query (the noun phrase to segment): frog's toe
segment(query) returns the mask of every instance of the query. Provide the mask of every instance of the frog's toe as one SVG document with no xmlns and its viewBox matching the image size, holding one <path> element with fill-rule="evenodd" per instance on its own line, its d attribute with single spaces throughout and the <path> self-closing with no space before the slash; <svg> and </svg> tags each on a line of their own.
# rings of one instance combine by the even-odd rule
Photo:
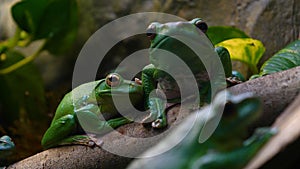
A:
<svg viewBox="0 0 300 169">
<path fill-rule="evenodd" d="M 136 78 L 134 79 L 136 84 L 142 85 L 142 80 L 138 79 L 140 78 Z"/>
<path fill-rule="evenodd" d="M 93 134 L 87 134 L 90 139 L 88 142 L 88 146 L 92 147 L 96 146 L 101 147 L 103 144 L 103 140 L 102 139 L 97 137 L 97 135 Z"/>
<path fill-rule="evenodd" d="M 166 125 L 162 119 L 158 119 L 153 122 L 152 123 L 152 127 L 155 128 L 162 128 L 166 126 Z"/>
</svg>

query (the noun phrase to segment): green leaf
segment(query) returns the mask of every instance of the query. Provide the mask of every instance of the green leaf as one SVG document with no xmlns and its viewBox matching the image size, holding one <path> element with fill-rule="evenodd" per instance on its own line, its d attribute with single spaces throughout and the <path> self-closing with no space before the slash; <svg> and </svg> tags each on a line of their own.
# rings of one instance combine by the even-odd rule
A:
<svg viewBox="0 0 300 169">
<path fill-rule="evenodd" d="M 47 0 L 37 0 L 39 1 L 33 0 L 24 0 L 15 4 L 11 9 L 12 16 L 15 21 L 20 28 L 27 32 L 31 34 L 35 34 L 39 26 L 39 23 L 44 10 L 45 10 L 47 2 Z"/>
<path fill-rule="evenodd" d="M 282 49 L 274 55 L 263 64 L 260 70 L 260 74 L 261 76 L 273 73 L 278 72 L 289 69 L 295 67 L 300 66 L 300 40 L 296 40 L 288 45 L 284 48 Z"/>
<path fill-rule="evenodd" d="M 244 63 L 248 65 L 252 73 L 254 74 L 258 73 L 257 66 L 258 63 L 265 51 L 265 48 L 261 41 L 250 38 L 233 38 L 235 39 L 230 39 L 217 44 L 216 46 L 222 46 L 228 49 L 230 56 L 232 60 L 236 60 Z"/>
<path fill-rule="evenodd" d="M 77 31 L 78 24 L 77 7 L 76 0 L 24 0 L 20 2 L 15 4 L 11 9 L 13 18 L 19 27 L 28 33 L 29 33 L 32 41 L 35 40 L 47 38 L 49 42 L 46 43 L 45 49 L 49 50 L 52 53 L 57 54 L 65 51 L 70 45 L 74 41 Z"/>
<path fill-rule="evenodd" d="M 236 28 L 228 26 L 212 26 L 208 28 L 207 34 L 209 38 L 212 42 L 214 45 L 223 41 L 226 40 L 234 38 L 249 38 L 249 36 L 247 34 L 240 30 Z"/>
<path fill-rule="evenodd" d="M 9 124 L 11 125 L 14 121 L 21 118 L 25 116 L 32 119 L 41 120 L 45 115 L 46 106 L 44 90 L 42 80 L 38 71 L 34 65 L 31 63 L 22 67 L 11 73 L 0 76 L 0 114 L 0 123 Z M 9 50 L 2 55 L 2 59 L 0 62 L 0 69 L 7 67 L 20 60 L 24 58 L 24 56 L 16 51 Z"/>
</svg>

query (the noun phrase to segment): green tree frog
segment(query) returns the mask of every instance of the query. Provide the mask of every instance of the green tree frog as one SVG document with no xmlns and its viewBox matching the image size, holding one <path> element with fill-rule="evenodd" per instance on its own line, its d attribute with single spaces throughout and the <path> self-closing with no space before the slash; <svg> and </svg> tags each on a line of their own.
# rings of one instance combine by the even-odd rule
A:
<svg viewBox="0 0 300 169">
<path fill-rule="evenodd" d="M 12 154 L 13 150 L 15 149 L 15 145 L 11 138 L 9 136 L 5 135 L 1 137 L 0 138 L 0 161 L 4 159 L 11 154 Z M 0 164 L 1 166 L 1 161 Z"/>
<path fill-rule="evenodd" d="M 54 117 L 50 126 L 43 136 L 41 143 L 44 148 L 50 148 L 58 145 L 71 144 L 85 144 L 89 145 L 91 142 L 90 138 L 83 131 L 82 126 L 83 122 L 85 126 L 84 131 L 93 134 L 103 134 L 112 128 L 117 128 L 117 127 L 131 122 L 132 120 L 122 117 L 118 113 L 117 108 L 114 106 L 113 97 L 117 97 L 118 101 L 122 102 L 122 99 L 128 100 L 128 94 L 133 105 L 143 104 L 144 96 L 143 89 L 141 85 L 133 81 L 125 80 L 117 73 L 111 73 L 104 79 L 83 84 L 75 88 L 70 92 L 64 96 L 57 109 Z M 130 111 L 131 105 L 121 104 L 121 109 L 124 111 Z M 84 121 L 79 121 L 80 119 L 84 119 Z"/>
<path fill-rule="evenodd" d="M 206 46 L 205 50 L 211 50 L 209 52 L 216 52 L 223 66 L 226 77 L 230 77 L 232 72 L 231 62 L 229 52 L 223 47 L 214 48 L 212 44 L 205 34 L 208 28 L 207 24 L 199 17 L 187 22 L 171 22 L 163 24 L 156 22 L 150 24 L 147 30 L 147 35 L 150 39 L 151 43 L 149 55 L 151 64 L 145 67 L 142 72 L 142 81 L 145 94 L 146 104 L 150 110 L 150 115 L 143 121 L 146 122 L 152 121 L 152 127 L 157 128 L 161 128 L 167 125 L 166 117 L 164 109 L 157 109 L 155 105 L 163 105 L 164 101 L 159 94 L 153 94 L 153 91 L 158 88 L 162 90 L 168 100 L 168 101 L 177 100 L 187 96 L 180 96 L 180 91 L 178 87 L 177 82 L 169 72 L 173 72 L 174 75 L 178 77 L 185 87 L 184 91 L 192 95 L 199 91 L 203 99 L 209 96 L 209 78 L 204 65 L 198 55 L 186 44 L 177 38 L 185 39 L 189 39 L 192 44 L 199 47 Z M 167 57 L 168 53 L 161 51 L 163 50 L 172 53 L 181 59 L 188 67 L 192 73 L 186 72 L 180 64 L 180 62 L 174 61 L 174 56 Z M 192 91 L 188 92 L 190 83 L 194 83 L 190 81 L 190 75 L 195 76 L 198 87 L 197 91 Z M 201 55 L 205 55 L 207 51 L 202 51 Z M 205 102 L 209 102 L 209 99 L 205 99 Z"/>
</svg>

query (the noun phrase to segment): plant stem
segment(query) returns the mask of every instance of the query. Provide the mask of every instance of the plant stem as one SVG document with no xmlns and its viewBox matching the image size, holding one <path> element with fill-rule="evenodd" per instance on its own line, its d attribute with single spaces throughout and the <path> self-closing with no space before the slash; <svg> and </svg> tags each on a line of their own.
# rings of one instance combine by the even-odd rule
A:
<svg viewBox="0 0 300 169">
<path fill-rule="evenodd" d="M 35 52 L 35 53 L 30 56 L 29 56 L 10 66 L 6 68 L 0 70 L 0 75 L 3 74 L 7 74 L 12 72 L 13 71 L 14 71 L 19 68 L 27 64 L 32 61 L 36 58 L 37 58 L 39 54 L 43 51 L 44 46 L 46 42 Z"/>
<path fill-rule="evenodd" d="M 19 27 L 17 27 L 14 35 L 11 39 L 8 40 L 8 46 L 9 48 L 13 48 L 13 47 L 17 46 L 18 42 L 20 38 L 21 30 Z"/>
<path fill-rule="evenodd" d="M 252 74 L 258 74 L 259 73 L 257 68 L 256 65 L 250 65 L 249 63 L 250 72 L 251 70 Z"/>
</svg>

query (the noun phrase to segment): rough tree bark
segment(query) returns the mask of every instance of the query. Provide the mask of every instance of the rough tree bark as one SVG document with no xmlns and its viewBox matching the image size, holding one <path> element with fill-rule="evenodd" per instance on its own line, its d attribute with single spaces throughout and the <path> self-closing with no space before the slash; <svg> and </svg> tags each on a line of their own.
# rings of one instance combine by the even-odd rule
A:
<svg viewBox="0 0 300 169">
<path fill-rule="evenodd" d="M 66 146 L 50 149 L 37 154 L 14 164 L 8 167 L 9 169 L 16 168 L 98 168 L 125 168 L 132 158 L 115 155 L 103 150 L 102 148 L 73 145 L 74 146 Z M 229 89 L 232 93 L 237 94 L 247 92 L 254 92 L 257 96 L 261 97 L 264 105 L 264 113 L 257 124 L 259 126 L 272 124 L 276 118 L 294 99 L 300 93 L 300 66 L 292 69 L 256 79 L 234 86 Z M 103 146 L 107 148 L 113 148 L 118 149 L 121 153 L 138 154 L 159 141 L 159 139 L 168 133 L 147 128 L 143 128 L 141 124 L 132 123 L 118 128 L 117 132 L 113 132 L 103 136 Z M 186 109 L 183 110 L 178 114 L 180 106 L 178 106 L 171 109 L 168 114 L 169 127 L 173 127 L 179 124 L 181 120 L 189 114 L 190 110 Z M 149 142 L 139 142 L 126 137 L 119 136 L 121 132 L 124 135 L 131 136 L 146 137 L 150 138 L 151 136 L 158 135 L 157 139 L 149 139 Z"/>
<path fill-rule="evenodd" d="M 278 133 L 273 137 L 271 139 L 257 154 L 249 163 L 247 167 L 244 169 L 249 169 L 258 168 L 262 166 L 277 154 L 286 149 L 288 145 L 292 143 L 300 137 L 300 126 L 299 122 L 300 116 L 300 94 L 298 94 L 297 98 L 288 107 L 276 120 L 276 121 L 272 126 L 272 127 L 276 127 L 278 129 Z M 280 163 L 281 168 L 291 168 L 287 166 L 286 166 L 293 162 L 293 160 L 298 160 L 299 156 L 299 152 L 297 150 L 296 154 L 292 154 L 292 152 L 289 153 L 288 160 L 286 160 L 290 162 L 283 162 L 282 159 Z M 274 164 L 269 164 L 271 168 L 275 168 L 277 165 L 273 163 Z"/>
</svg>

